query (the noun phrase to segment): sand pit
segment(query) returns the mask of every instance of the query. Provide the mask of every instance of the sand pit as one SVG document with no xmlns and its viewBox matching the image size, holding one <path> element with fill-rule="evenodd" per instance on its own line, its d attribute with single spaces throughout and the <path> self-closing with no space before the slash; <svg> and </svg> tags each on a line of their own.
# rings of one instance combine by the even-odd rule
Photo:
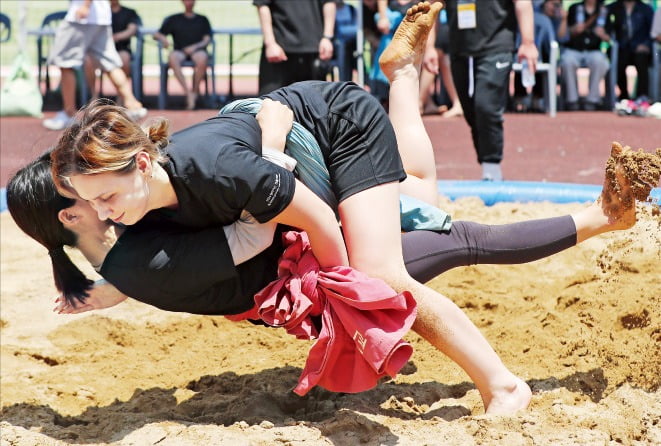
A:
<svg viewBox="0 0 661 446">
<path fill-rule="evenodd" d="M 223 318 L 167 313 L 130 300 L 106 311 L 73 316 L 52 314 L 54 292 L 47 253 L 17 229 L 7 212 L 0 215 L 2 268 L 1 333 L 1 363 L 2 445 L 59 445 L 66 444 L 171 445 L 458 445 L 487 444 L 526 445 L 661 444 L 661 226 L 648 205 L 633 230 L 600 236 L 551 258 L 525 265 L 469 267 L 453 270 L 433 280 L 430 284 L 455 300 L 480 327 L 508 366 L 530 384 L 534 392 L 530 409 L 512 417 L 485 416 L 476 390 L 460 369 L 413 334 L 407 335 L 416 351 L 401 375 L 359 395 L 333 394 L 318 388 L 302 398 L 292 393 L 310 344 L 292 339 L 284 331 L 231 322 Z M 443 204 L 458 219 L 470 219 L 496 223 L 569 213 L 582 205 L 532 204 L 500 204 L 487 208 L 476 198 Z"/>
</svg>

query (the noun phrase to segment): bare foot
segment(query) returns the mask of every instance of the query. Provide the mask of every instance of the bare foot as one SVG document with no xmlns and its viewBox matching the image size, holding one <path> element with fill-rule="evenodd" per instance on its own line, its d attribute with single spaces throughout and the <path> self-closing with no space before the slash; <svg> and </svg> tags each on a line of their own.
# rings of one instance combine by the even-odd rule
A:
<svg viewBox="0 0 661 446">
<path fill-rule="evenodd" d="M 443 118 L 450 118 L 463 116 L 463 110 L 461 106 L 462 105 L 453 105 L 447 112 L 443 113 Z"/>
<path fill-rule="evenodd" d="M 425 1 L 411 7 L 395 32 L 392 40 L 379 58 L 379 62 L 381 69 L 388 79 L 392 81 L 397 70 L 408 65 L 419 66 L 421 62 L 428 34 L 435 22 L 438 14 L 443 6 L 441 2 L 430 3 Z"/>
<path fill-rule="evenodd" d="M 657 149 L 657 154 L 647 153 L 641 150 L 634 151 L 628 147 L 622 147 L 618 142 L 613 142 L 610 156 L 606 165 L 605 178 L 602 193 L 598 201 L 608 219 L 612 229 L 628 229 L 636 223 L 636 201 L 647 202 L 651 191 L 658 183 L 661 173 L 661 150 Z"/>
<path fill-rule="evenodd" d="M 509 386 L 494 392 L 489 401 L 484 401 L 485 409 L 485 414 L 496 415 L 511 415 L 520 410 L 527 408 L 530 402 L 532 395 L 531 389 L 524 381 L 515 376 L 513 384 Z"/>
</svg>

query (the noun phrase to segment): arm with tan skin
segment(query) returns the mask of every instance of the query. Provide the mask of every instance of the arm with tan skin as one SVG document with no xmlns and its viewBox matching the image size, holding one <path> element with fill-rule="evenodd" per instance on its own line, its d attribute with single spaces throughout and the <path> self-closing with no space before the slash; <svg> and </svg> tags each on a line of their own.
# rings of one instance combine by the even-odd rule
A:
<svg viewBox="0 0 661 446">
<path fill-rule="evenodd" d="M 123 30 L 113 34 L 113 40 L 115 41 L 119 41 L 128 39 L 136 35 L 138 28 L 137 24 L 133 23 L 128 23 L 127 28 Z"/>
<path fill-rule="evenodd" d="M 379 19 L 377 23 L 377 27 L 382 34 L 387 35 L 390 31 L 390 27 L 391 25 L 388 17 L 387 10 L 388 0 L 377 0 L 377 10 L 379 15 Z"/>
<path fill-rule="evenodd" d="M 104 280 L 98 280 L 95 283 L 84 303 L 78 303 L 76 307 L 69 305 L 62 295 L 58 296 L 55 300 L 56 307 L 52 310 L 59 314 L 76 314 L 96 310 L 106 309 L 115 306 L 129 298 L 112 285 Z"/>
<path fill-rule="evenodd" d="M 323 36 L 329 36 L 333 36 L 336 16 L 336 4 L 333 2 L 328 2 L 323 4 Z M 319 43 L 319 56 L 320 60 L 330 60 L 333 56 L 333 44 L 332 40 L 326 37 L 322 37 Z"/>
<path fill-rule="evenodd" d="M 77 9 L 76 13 L 76 17 L 79 21 L 80 20 L 87 18 L 89 16 L 89 12 L 92 1 L 93 0 L 85 0 L 83 4 Z"/>
<path fill-rule="evenodd" d="M 517 54 L 517 59 L 520 63 L 524 59 L 526 59 L 531 72 L 534 73 L 536 70 L 536 66 L 539 54 L 534 42 L 534 16 L 532 4 L 529 0 L 513 0 L 515 3 L 515 12 L 517 19 L 521 38 L 521 42 Z"/>
<path fill-rule="evenodd" d="M 188 56 L 190 56 L 194 54 L 197 50 L 204 48 L 208 45 L 211 40 L 211 39 L 210 35 L 206 34 L 201 41 L 192 44 L 182 49 L 182 52 Z"/>
<path fill-rule="evenodd" d="M 168 49 L 170 44 L 168 39 L 167 36 L 159 32 L 157 32 L 153 34 L 153 39 L 161 43 L 161 44 L 164 49 Z"/>
<path fill-rule="evenodd" d="M 287 60 L 287 56 L 282 47 L 276 42 L 273 30 L 271 12 L 268 6 L 258 6 L 258 16 L 263 36 L 263 40 L 265 51 L 265 55 L 269 63 L 273 63 L 282 62 Z"/>
<path fill-rule="evenodd" d="M 340 228 L 332 209 L 300 181 L 296 179 L 296 189 L 291 203 L 277 216 L 273 220 L 280 223 L 301 229 L 307 233 L 313 253 L 321 266 L 326 267 L 348 265 L 348 256 Z"/>
<path fill-rule="evenodd" d="M 271 221 L 298 228 L 307 232 L 313 252 L 322 267 L 326 267 L 344 265 L 348 265 L 348 256 L 339 225 L 332 209 L 300 181 L 296 180 L 296 186 L 294 197 L 288 207 Z M 267 99 L 262 102 L 262 108 L 256 116 L 262 130 L 262 141 L 265 146 L 270 147 L 267 142 L 273 142 L 283 149 L 286 137 L 293 124 L 293 112 L 286 106 L 278 102 Z"/>
</svg>

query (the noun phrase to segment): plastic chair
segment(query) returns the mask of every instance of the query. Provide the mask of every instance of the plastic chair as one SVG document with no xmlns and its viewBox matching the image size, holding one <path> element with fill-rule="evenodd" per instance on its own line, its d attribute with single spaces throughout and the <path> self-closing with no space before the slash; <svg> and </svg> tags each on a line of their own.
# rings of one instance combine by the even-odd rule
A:
<svg viewBox="0 0 661 446">
<path fill-rule="evenodd" d="M 45 95 L 52 91 L 51 87 L 50 78 L 48 67 L 48 57 L 55 34 L 56 29 L 61 21 L 66 15 L 66 11 L 58 11 L 49 14 L 43 19 L 40 29 L 41 35 L 40 33 L 37 39 L 38 76 L 38 82 L 40 86 L 43 79 L 45 79 Z"/>
<path fill-rule="evenodd" d="M 158 98 L 158 109 L 165 109 L 167 105 L 168 90 L 169 64 L 167 58 L 166 51 L 160 41 L 158 43 L 158 56 L 160 71 L 160 90 Z M 207 70 L 204 77 L 205 91 L 205 95 L 207 102 L 217 100 L 215 81 L 215 41 L 212 33 L 209 45 L 208 55 Z M 194 63 L 190 60 L 186 60 L 182 63 L 182 67 L 194 67 Z M 209 94 L 209 77 L 211 77 L 211 98 Z"/>
<path fill-rule="evenodd" d="M 534 25 L 535 43 L 540 53 L 540 58 L 537 63 L 537 72 L 544 75 L 543 77 L 546 87 L 544 90 L 544 103 L 550 117 L 555 117 L 557 109 L 557 87 L 558 63 L 560 50 L 559 45 L 554 36 L 555 34 L 552 22 L 548 17 L 543 14 L 536 12 L 534 15 Z M 518 62 L 512 63 L 512 70 L 518 72 L 522 72 L 522 64 Z M 542 54 L 548 54 L 548 60 L 542 60 Z"/>
<path fill-rule="evenodd" d="M 0 43 L 6 42 L 10 40 L 11 36 L 11 20 L 8 16 L 3 13 L 0 13 Z"/>
</svg>

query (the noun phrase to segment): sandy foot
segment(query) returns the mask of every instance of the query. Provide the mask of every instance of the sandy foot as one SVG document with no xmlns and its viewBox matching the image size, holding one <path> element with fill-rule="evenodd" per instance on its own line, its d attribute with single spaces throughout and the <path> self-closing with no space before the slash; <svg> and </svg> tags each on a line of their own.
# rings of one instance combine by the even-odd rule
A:
<svg viewBox="0 0 661 446">
<path fill-rule="evenodd" d="M 610 156 L 606 165 L 604 186 L 600 199 L 602 209 L 616 229 L 628 229 L 636 223 L 636 201 L 644 202 L 648 200 L 652 189 L 658 184 L 661 173 L 661 150 L 657 149 L 657 154 L 647 153 L 642 150 L 634 151 L 627 146 L 623 147 L 618 142 L 613 142 Z"/>
<path fill-rule="evenodd" d="M 422 58 L 427 37 L 429 32 L 436 20 L 438 14 L 443 6 L 441 3 L 420 2 L 409 9 L 406 15 L 395 32 L 392 40 L 379 59 L 380 68 L 391 81 L 396 70 L 411 64 L 418 67 Z"/>
</svg>

